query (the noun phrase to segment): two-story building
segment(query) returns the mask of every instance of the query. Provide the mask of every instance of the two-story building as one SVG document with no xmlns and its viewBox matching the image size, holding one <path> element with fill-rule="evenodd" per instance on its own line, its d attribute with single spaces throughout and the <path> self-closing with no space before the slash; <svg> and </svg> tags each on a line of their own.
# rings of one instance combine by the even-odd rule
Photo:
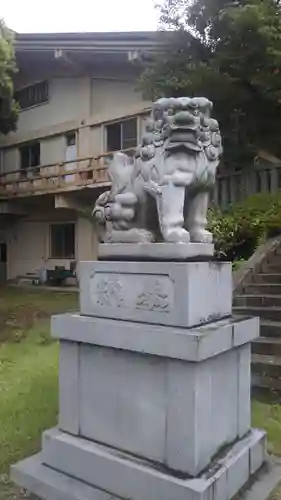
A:
<svg viewBox="0 0 281 500">
<path fill-rule="evenodd" d="M 99 194 L 108 184 L 106 168 L 106 158 L 109 153 L 118 150 L 129 150 L 135 147 L 139 141 L 151 103 L 144 100 L 137 88 L 137 80 L 141 70 L 140 59 L 160 49 L 161 42 L 155 32 L 130 33 L 21 34 L 16 36 L 15 46 L 17 63 L 19 70 L 15 80 L 15 93 L 21 109 L 16 132 L 0 137 L 0 256 L 2 276 L 12 279 L 31 273 L 39 274 L 41 269 L 52 269 L 57 265 L 63 265 L 68 268 L 71 262 L 95 258 L 97 241 L 93 226 L 89 220 L 80 214 L 79 207 L 91 207 Z"/>
</svg>

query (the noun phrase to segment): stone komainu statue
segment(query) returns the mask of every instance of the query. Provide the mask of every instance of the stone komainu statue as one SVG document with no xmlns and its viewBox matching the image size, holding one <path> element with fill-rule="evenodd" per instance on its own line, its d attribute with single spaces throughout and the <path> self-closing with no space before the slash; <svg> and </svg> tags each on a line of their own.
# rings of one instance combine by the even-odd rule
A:
<svg viewBox="0 0 281 500">
<path fill-rule="evenodd" d="M 102 227 L 101 240 L 107 242 L 145 243 L 154 241 L 175 242 L 189 242 L 212 243 L 212 235 L 206 230 L 209 193 L 215 182 L 215 176 L 222 150 L 221 139 L 218 122 L 211 117 L 212 104 L 207 98 L 163 98 L 154 103 L 151 116 L 146 125 L 146 131 L 133 159 L 122 152 L 115 153 L 108 169 L 112 185 L 111 190 L 103 193 L 97 200 L 92 214 Z"/>
</svg>

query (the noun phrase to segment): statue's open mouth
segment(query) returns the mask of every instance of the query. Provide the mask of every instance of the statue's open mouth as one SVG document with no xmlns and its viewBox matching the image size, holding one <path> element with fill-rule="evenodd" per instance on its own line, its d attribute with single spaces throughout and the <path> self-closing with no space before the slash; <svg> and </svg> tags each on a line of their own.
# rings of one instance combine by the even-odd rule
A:
<svg viewBox="0 0 281 500">
<path fill-rule="evenodd" d="M 198 140 L 198 127 L 182 126 L 172 126 L 170 130 L 170 137 L 166 140 L 165 145 L 165 150 L 171 150 L 183 148 L 187 149 L 193 152 L 198 152 L 202 151 L 202 147 Z"/>
<path fill-rule="evenodd" d="M 193 153 L 200 152 L 203 150 L 202 146 L 186 140 L 182 141 L 170 142 L 166 144 L 165 145 L 165 149 L 166 151 L 179 150 L 183 149 Z"/>
</svg>

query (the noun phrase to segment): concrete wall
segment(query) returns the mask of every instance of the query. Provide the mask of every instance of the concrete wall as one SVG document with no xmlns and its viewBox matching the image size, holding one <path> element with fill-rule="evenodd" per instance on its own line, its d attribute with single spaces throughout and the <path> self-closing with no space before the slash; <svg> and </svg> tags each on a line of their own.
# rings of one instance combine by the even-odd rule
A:
<svg viewBox="0 0 281 500">
<path fill-rule="evenodd" d="M 114 114 L 127 108 L 133 104 L 140 103 L 142 102 L 142 97 L 140 93 L 136 91 L 136 79 L 122 80 L 120 76 L 120 80 L 113 80 L 99 79 L 101 80 L 92 79 L 91 88 L 91 114 L 100 113 L 104 111 L 112 111 L 112 118 L 114 118 Z"/>
<path fill-rule="evenodd" d="M 46 165 L 61 162 L 65 160 L 66 142 L 65 135 L 56 136 L 47 138 L 40 141 L 41 147 L 41 165 Z"/>
<path fill-rule="evenodd" d="M 3 154 L 2 159 L 3 157 L 2 167 L 2 171 L 5 172 L 10 172 L 18 169 L 19 167 L 19 163 L 20 159 L 19 152 L 17 148 L 9 148 L 4 150 L 3 149 Z"/>
<path fill-rule="evenodd" d="M 103 152 L 104 142 L 104 131 L 100 124 L 101 120 L 109 121 L 126 115 L 127 112 L 131 112 L 132 107 L 139 105 L 140 109 L 148 103 L 143 101 L 140 93 L 136 91 L 136 76 L 129 75 L 127 81 L 122 74 L 117 76 L 104 78 L 78 77 L 58 77 L 49 79 L 49 102 L 20 112 L 17 131 L 8 135 L 7 138 L 1 138 L 0 149 L 2 144 L 12 145 L 3 149 L 2 172 L 10 172 L 20 168 L 20 157 L 18 149 L 21 144 L 30 140 L 39 140 L 41 145 L 41 165 L 47 165 L 64 161 L 66 148 L 65 133 L 70 130 L 79 130 L 78 136 L 77 151 L 78 156 L 98 155 Z M 84 123 L 95 122 L 96 119 L 97 126 L 83 128 Z"/>
<path fill-rule="evenodd" d="M 52 269 L 56 265 L 61 265 L 68 267 L 72 259 L 54 259 L 50 258 L 50 224 L 57 222 L 75 222 L 76 226 L 76 260 L 79 261 L 83 260 L 96 259 L 97 243 L 92 224 L 85 219 L 77 217 L 75 212 L 70 210 L 57 209 L 40 215 L 33 214 L 24 219 L 20 219 L 7 230 L 7 253 L 8 257 L 7 270 L 7 275 L 8 279 L 12 279 L 30 272 L 35 272 L 43 268 Z"/>
<path fill-rule="evenodd" d="M 89 106 L 89 96 L 85 90 L 84 82 L 84 78 L 72 77 L 72 78 L 60 77 L 49 79 L 49 102 L 20 112 L 18 123 L 18 131 L 19 133 L 42 128 L 80 118 L 83 114 L 86 107 L 83 101 L 87 100 L 87 106 Z"/>
</svg>

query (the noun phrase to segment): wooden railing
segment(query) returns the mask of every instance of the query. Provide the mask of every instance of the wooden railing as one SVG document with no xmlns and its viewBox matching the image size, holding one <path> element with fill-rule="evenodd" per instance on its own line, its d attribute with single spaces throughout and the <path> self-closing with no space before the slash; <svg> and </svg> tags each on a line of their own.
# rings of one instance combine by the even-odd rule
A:
<svg viewBox="0 0 281 500">
<path fill-rule="evenodd" d="M 226 171 L 217 175 L 217 179 L 214 200 L 216 205 L 224 209 L 230 205 L 243 200 L 257 193 L 264 192 L 275 193 L 281 189 L 281 164 L 274 164 L 270 165 L 264 166 L 249 165 L 249 167 L 239 171 Z"/>
<path fill-rule="evenodd" d="M 8 199 L 16 197 L 24 197 L 34 195 L 71 191 L 94 185 L 98 187 L 109 185 L 109 180 L 107 172 L 106 161 L 112 154 L 105 154 L 94 158 L 90 157 L 77 158 L 75 161 L 68 161 L 58 164 L 52 164 L 31 168 L 24 170 L 16 170 L 0 174 L 0 198 L 4 199 Z"/>
<path fill-rule="evenodd" d="M 61 163 L 45 165 L 25 170 L 17 170 L 0 174 L 0 200 L 27 196 L 78 190 L 88 186 L 105 187 L 109 185 L 109 180 L 107 172 L 107 162 L 113 153 L 106 153 L 95 157 L 83 157 Z M 258 192 L 276 192 L 281 189 L 281 163 L 264 167 L 251 165 L 246 169 L 238 171 L 226 171 L 218 174 L 214 196 L 214 203 L 224 209 L 231 204 L 238 202 Z M 132 153 L 132 149 L 126 151 Z"/>
<path fill-rule="evenodd" d="M 79 190 L 88 186 L 95 187 L 102 187 L 110 184 L 107 172 L 107 160 L 112 156 L 112 152 L 102 154 L 87 156 L 83 155 L 83 147 L 79 147 L 81 156 L 71 160 L 42 165 L 26 169 L 11 170 L 0 173 L 0 200 L 5 200 L 13 198 L 20 198 L 28 196 Z M 90 120 L 82 126 L 67 128 L 56 133 L 55 136 L 64 136 L 75 129 L 78 136 L 78 146 L 84 131 L 98 131 L 97 137 L 94 136 L 93 142 L 99 141 L 102 129 L 113 122 L 113 120 L 105 120 L 95 117 L 94 121 Z M 134 118 L 138 120 L 138 129 L 142 127 L 141 120 L 149 114 L 149 107 L 143 108 L 139 106 L 140 109 L 135 109 L 130 112 L 123 113 L 116 117 L 114 121 L 122 122 L 124 120 Z M 5 148 L 16 148 L 30 141 L 25 141 L 9 145 L 5 144 Z M 49 134 L 41 137 L 36 136 L 36 140 L 45 141 L 54 136 Z M 124 152 L 131 154 L 134 149 L 124 149 Z M 90 136 L 86 141 L 84 136 L 84 144 L 90 142 Z M 3 161 L 3 167 L 6 168 L 5 161 Z"/>
</svg>

